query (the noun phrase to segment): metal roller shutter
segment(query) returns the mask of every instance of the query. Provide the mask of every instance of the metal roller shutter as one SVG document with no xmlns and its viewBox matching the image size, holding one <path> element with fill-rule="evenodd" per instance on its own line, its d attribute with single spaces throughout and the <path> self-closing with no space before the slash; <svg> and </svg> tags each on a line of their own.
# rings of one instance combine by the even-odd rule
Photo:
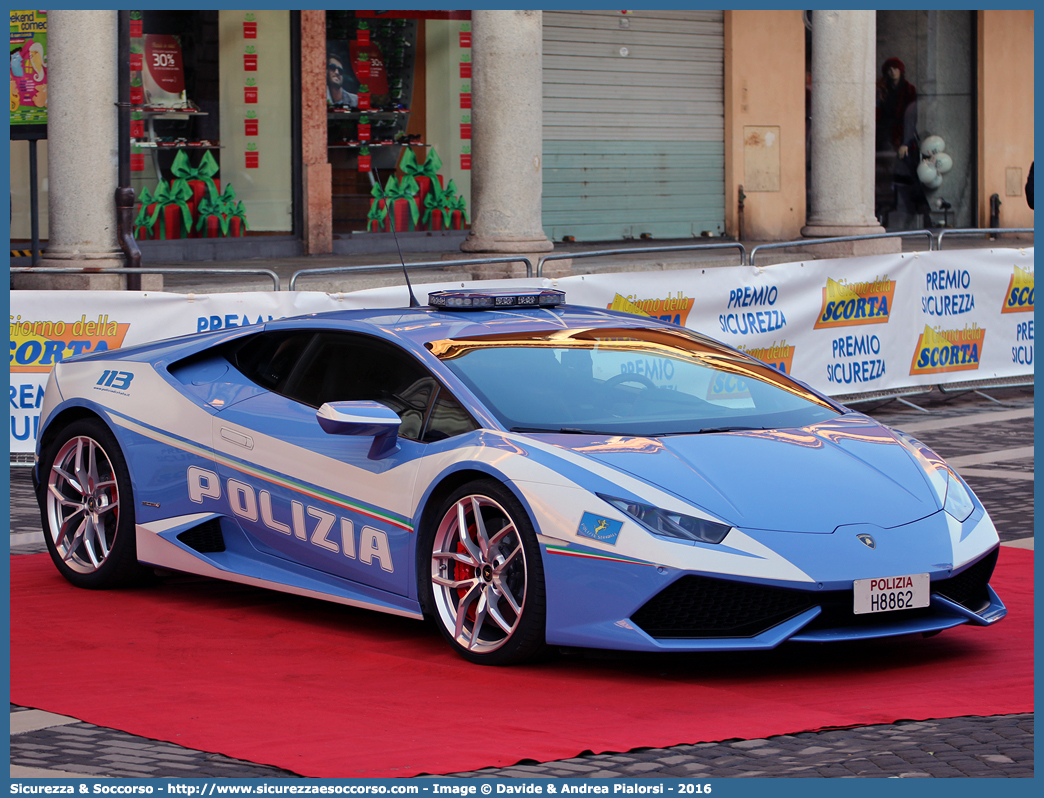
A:
<svg viewBox="0 0 1044 798">
<path fill-rule="evenodd" d="M 724 231 L 724 158 L 723 11 L 674 11 L 638 10 L 624 16 L 620 11 L 543 11 L 543 178 L 542 219 L 545 232 L 553 241 L 571 235 L 578 241 L 616 240 L 647 235 L 657 238 L 683 238 Z"/>
</svg>

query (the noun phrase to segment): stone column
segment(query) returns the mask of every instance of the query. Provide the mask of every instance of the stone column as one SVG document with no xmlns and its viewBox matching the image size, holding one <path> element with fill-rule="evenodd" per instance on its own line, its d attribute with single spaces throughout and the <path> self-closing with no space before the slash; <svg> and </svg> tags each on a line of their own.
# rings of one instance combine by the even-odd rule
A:
<svg viewBox="0 0 1044 798">
<path fill-rule="evenodd" d="M 521 10 L 474 10 L 473 15 L 472 54 L 473 63 L 472 94 L 473 107 L 471 196 L 473 205 L 470 234 L 460 247 L 466 253 L 487 253 L 491 255 L 522 254 L 529 256 L 551 251 L 554 247 L 543 231 L 541 220 L 542 168 L 542 12 Z M 476 268 L 475 277 L 525 276 L 522 263 Z"/>
<path fill-rule="evenodd" d="M 876 11 L 815 10 L 812 17 L 811 176 L 808 223 L 801 231 L 805 237 L 822 237 L 865 235 L 885 232 L 874 215 Z M 900 251 L 900 238 L 817 246 L 813 253 L 826 257 Z"/>
<path fill-rule="evenodd" d="M 302 147 L 305 209 L 304 217 L 306 253 L 311 255 L 332 253 L 332 167 L 328 160 L 327 139 L 326 66 L 326 11 L 301 10 Z"/>
<path fill-rule="evenodd" d="M 38 265 L 49 267 L 91 267 L 101 269 L 126 266 L 126 260 L 117 240 L 117 216 L 114 196 L 118 181 L 117 41 L 118 27 L 116 10 L 52 10 L 48 17 L 48 120 L 49 240 Z M 15 288 L 54 289 L 122 289 L 126 283 L 122 275 L 93 274 L 73 275 L 16 275 Z"/>
</svg>

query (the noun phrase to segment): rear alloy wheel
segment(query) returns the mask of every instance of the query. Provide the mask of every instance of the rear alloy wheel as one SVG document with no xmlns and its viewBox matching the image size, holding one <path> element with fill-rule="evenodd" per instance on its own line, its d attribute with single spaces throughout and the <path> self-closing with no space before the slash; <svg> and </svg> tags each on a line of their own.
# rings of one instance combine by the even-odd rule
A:
<svg viewBox="0 0 1044 798">
<path fill-rule="evenodd" d="M 471 483 L 455 491 L 443 504 L 437 516 L 438 524 L 423 550 L 430 554 L 429 590 L 432 608 L 442 632 L 462 657 L 479 664 L 504 665 L 523 661 L 538 652 L 544 645 L 545 601 L 542 565 L 535 533 L 526 512 L 507 489 L 492 480 Z"/>
<path fill-rule="evenodd" d="M 126 465 L 115 438 L 99 420 L 86 419 L 74 423 L 62 432 L 50 448 L 41 464 L 43 500 L 41 507 L 47 547 L 59 571 L 73 584 L 85 588 L 110 588 L 139 581 L 146 572 L 136 561 L 135 528 L 131 485 Z"/>
</svg>

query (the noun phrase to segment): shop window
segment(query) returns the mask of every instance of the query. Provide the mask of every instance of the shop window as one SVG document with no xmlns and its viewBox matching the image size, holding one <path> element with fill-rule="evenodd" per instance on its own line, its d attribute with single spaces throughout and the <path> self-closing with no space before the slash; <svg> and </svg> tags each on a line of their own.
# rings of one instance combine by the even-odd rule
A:
<svg viewBox="0 0 1044 798">
<path fill-rule="evenodd" d="M 877 11 L 877 66 L 875 215 L 887 230 L 974 226 L 976 200 L 973 188 L 976 165 L 975 123 L 975 24 L 973 11 L 890 11 Z"/>
<path fill-rule="evenodd" d="M 361 232 L 367 230 L 373 187 L 378 181 L 383 187 L 394 174 L 405 144 L 422 146 L 423 120 L 413 107 L 419 20 L 352 11 L 327 11 L 326 63 L 329 159 L 333 173 L 332 206 L 334 233 Z"/>
<path fill-rule="evenodd" d="M 135 232 L 139 239 L 229 238 L 247 236 L 291 234 L 293 220 L 291 102 L 290 16 L 287 11 L 131 11 L 131 162 L 132 184 L 140 201 Z"/>
</svg>

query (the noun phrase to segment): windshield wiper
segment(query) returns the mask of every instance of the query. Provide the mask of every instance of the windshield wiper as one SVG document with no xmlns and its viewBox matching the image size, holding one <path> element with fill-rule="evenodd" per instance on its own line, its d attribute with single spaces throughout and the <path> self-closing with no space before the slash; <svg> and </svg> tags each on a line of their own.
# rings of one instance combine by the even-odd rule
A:
<svg viewBox="0 0 1044 798">
<path fill-rule="evenodd" d="M 734 426 L 706 427 L 688 434 L 698 434 L 715 433 L 739 431 L 765 430 L 769 428 L 761 426 L 746 426 L 736 425 Z"/>
<path fill-rule="evenodd" d="M 528 433 L 567 434 L 604 435 L 610 436 L 621 434 L 616 432 L 612 432 L 565 427 L 556 429 L 549 428 L 527 427 L 511 427 L 510 432 Z"/>
</svg>

